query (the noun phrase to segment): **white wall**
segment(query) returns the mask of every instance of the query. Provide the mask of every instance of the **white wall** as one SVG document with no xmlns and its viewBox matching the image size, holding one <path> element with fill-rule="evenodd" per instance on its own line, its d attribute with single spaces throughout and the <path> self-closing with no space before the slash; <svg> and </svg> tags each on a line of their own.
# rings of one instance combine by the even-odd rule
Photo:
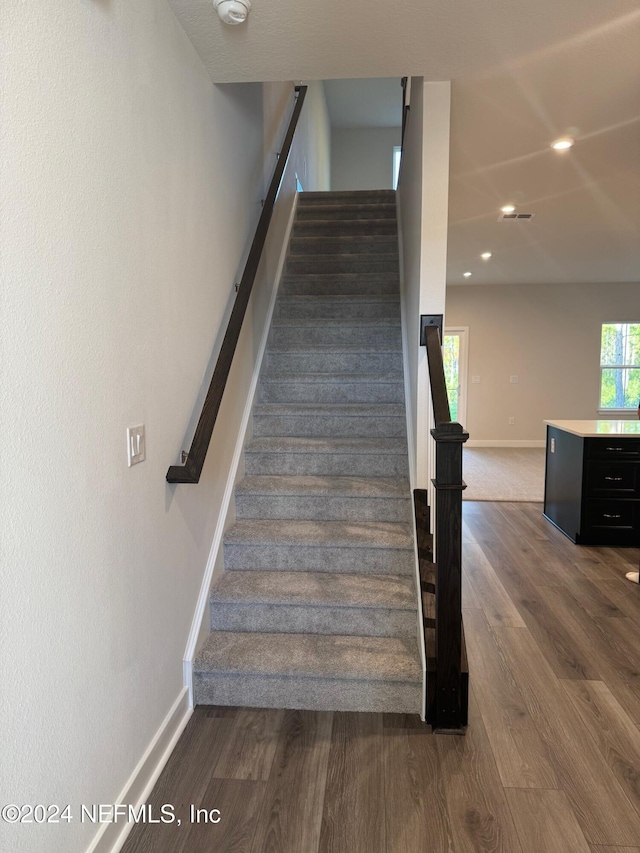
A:
<svg viewBox="0 0 640 853">
<path fill-rule="evenodd" d="M 446 272 L 450 110 L 450 83 L 424 83 L 422 78 L 411 78 L 410 111 L 407 123 L 398 193 L 398 204 L 401 229 L 402 306 L 406 343 L 409 384 L 408 405 L 410 420 L 410 457 L 416 488 L 429 488 L 433 461 L 428 458 L 429 438 L 432 417 L 426 349 L 419 345 L 420 315 L 444 313 Z"/>
<path fill-rule="evenodd" d="M 640 283 L 519 286 L 452 286 L 447 289 L 447 324 L 469 326 L 469 368 L 467 426 L 471 441 L 506 442 L 532 442 L 545 440 L 544 419 L 593 419 L 598 417 L 600 339 L 601 323 L 613 321 L 640 321 Z M 479 385 L 470 383 L 473 375 L 481 377 Z M 510 384 L 510 376 L 519 376 L 518 384 Z M 515 425 L 508 425 L 509 417 L 515 417 Z"/>
<path fill-rule="evenodd" d="M 393 184 L 393 147 L 401 145 L 401 127 L 384 128 L 365 127 L 363 128 L 333 128 L 331 136 L 331 190 L 342 190 L 392 189 Z"/>
<path fill-rule="evenodd" d="M 200 485 L 167 486 L 164 473 L 188 444 L 211 353 L 218 346 L 220 321 L 228 312 L 239 265 L 260 212 L 264 150 L 274 152 L 286 91 L 247 85 L 214 87 L 165 0 L 107 0 L 61 5 L 4 0 L 2 10 L 5 59 L 2 65 L 0 268 L 2 282 L 0 496 L 2 519 L 0 801 L 23 803 L 114 803 L 170 708 L 182 694 L 182 659 L 251 377 L 268 293 L 258 293 L 252 303 Z M 79 853 L 88 847 L 97 827 L 75 821 L 54 826 L 0 826 L 0 850 Z M 309 143 L 313 128 L 309 123 L 291 166 L 307 161 L 314 181 L 328 172 L 328 155 Z M 125 427 L 140 423 L 147 428 L 147 461 L 130 469 L 126 467 Z M 281 228 L 293 199 L 293 177 L 288 177 L 274 225 Z M 274 246 L 258 283 L 266 281 L 278 247 Z"/>
<path fill-rule="evenodd" d="M 309 153 L 298 172 L 304 191 L 318 190 L 325 191 L 330 190 L 331 161 L 331 129 L 324 85 L 323 81 L 309 81 L 305 107 L 305 113 L 301 118 L 301 135 L 305 140 L 305 148 Z"/>
</svg>

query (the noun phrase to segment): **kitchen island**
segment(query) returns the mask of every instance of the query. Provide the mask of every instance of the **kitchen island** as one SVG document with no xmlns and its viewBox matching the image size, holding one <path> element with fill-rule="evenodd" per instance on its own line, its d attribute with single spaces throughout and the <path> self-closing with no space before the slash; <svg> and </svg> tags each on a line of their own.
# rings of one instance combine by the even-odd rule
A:
<svg viewBox="0 0 640 853">
<path fill-rule="evenodd" d="M 640 420 L 566 420 L 562 421 L 544 421 L 547 426 L 544 516 L 577 544 L 604 546 L 640 546 Z"/>
</svg>

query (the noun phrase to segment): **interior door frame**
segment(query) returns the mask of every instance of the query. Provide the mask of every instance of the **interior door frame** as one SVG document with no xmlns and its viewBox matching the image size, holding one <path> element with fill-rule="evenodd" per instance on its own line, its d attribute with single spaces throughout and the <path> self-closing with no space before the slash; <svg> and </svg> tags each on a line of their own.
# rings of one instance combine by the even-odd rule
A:
<svg viewBox="0 0 640 853">
<path fill-rule="evenodd" d="M 468 348 L 469 326 L 445 326 L 444 335 L 458 335 L 460 340 L 459 357 L 459 366 L 458 417 L 458 422 L 466 427 L 467 416 L 468 382 Z"/>
</svg>

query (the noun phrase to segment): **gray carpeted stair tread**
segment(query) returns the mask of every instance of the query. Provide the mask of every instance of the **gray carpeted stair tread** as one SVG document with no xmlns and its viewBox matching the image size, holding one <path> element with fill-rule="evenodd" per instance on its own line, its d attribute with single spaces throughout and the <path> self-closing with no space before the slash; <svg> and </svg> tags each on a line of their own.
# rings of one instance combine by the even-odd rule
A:
<svg viewBox="0 0 640 853">
<path fill-rule="evenodd" d="M 357 403 L 351 404 L 345 403 L 328 405 L 300 404 L 261 403 L 254 407 L 254 413 L 279 415 L 284 414 L 301 415 L 309 417 L 321 417 L 328 414 L 339 417 L 367 417 L 380 418 L 404 416 L 405 409 L 403 404 L 375 404 Z"/>
<path fill-rule="evenodd" d="M 320 284 L 325 283 L 329 280 L 346 285 L 353 283 L 365 283 L 378 284 L 390 282 L 399 283 L 399 274 L 395 275 L 384 273 L 371 272 L 367 273 L 335 273 L 287 273 L 282 276 L 282 283 L 286 284 L 294 282 L 304 282 L 310 284 Z"/>
<path fill-rule="evenodd" d="M 354 272 L 389 272 L 397 275 L 398 267 L 398 252 L 373 254 L 361 253 L 352 253 L 317 255 L 306 254 L 300 255 L 289 255 L 286 264 L 287 272 L 293 274 L 313 273 Z"/>
<path fill-rule="evenodd" d="M 288 373 L 280 375 L 266 375 L 261 381 L 259 393 L 259 402 L 282 403 L 320 403 L 327 404 L 359 402 L 364 403 L 402 403 L 404 399 L 404 385 L 402 376 L 398 373 L 379 377 L 372 374 L 297 374 Z"/>
<path fill-rule="evenodd" d="M 295 343 L 289 344 L 280 343 L 270 346 L 266 354 L 270 355 L 295 354 L 303 355 L 307 354 L 314 355 L 332 354 L 339 355 L 395 355 L 403 351 L 396 346 L 392 347 L 388 345 L 376 346 L 375 342 L 370 343 L 333 345 L 320 343 L 304 345 Z"/>
<path fill-rule="evenodd" d="M 358 403 L 328 402 L 319 404 L 308 402 L 260 402 L 253 407 L 254 436 L 294 436 L 322 438 L 334 437 L 341 438 L 360 436 L 370 438 L 381 438 L 385 437 L 406 438 L 406 423 L 404 402 L 362 402 Z"/>
<path fill-rule="evenodd" d="M 213 673 L 318 678 L 337 680 L 358 680 L 422 683 L 422 674 L 415 641 L 389 637 L 364 637 L 311 634 L 279 634 L 228 632 L 219 631 L 210 634 L 194 661 L 194 672 L 198 674 Z"/>
<path fill-rule="evenodd" d="M 363 221 L 387 219 L 395 223 L 397 212 L 395 203 L 383 203 L 359 204 L 355 203 L 349 204 L 319 204 L 298 207 L 297 218 L 301 221 L 311 221 L 332 219 L 336 221 L 349 221 L 358 220 Z"/>
<path fill-rule="evenodd" d="M 236 519 L 298 520 L 360 522 L 407 522 L 411 519 L 410 494 L 408 480 L 403 478 L 270 474 L 246 476 L 235 488 Z"/>
<path fill-rule="evenodd" d="M 273 319 L 270 337 L 271 342 L 278 345 L 300 345 L 307 341 L 313 344 L 333 344 L 360 343 L 364 345 L 378 344 L 402 349 L 401 326 L 398 318 L 391 321 L 385 321 L 384 325 L 374 326 L 358 318 L 348 324 L 340 322 L 340 318 L 324 318 L 322 323 L 315 321 L 300 326 L 300 320 L 294 319 L 287 321 L 283 318 L 279 320 Z"/>
<path fill-rule="evenodd" d="M 358 384 L 363 383 L 372 384 L 403 383 L 403 375 L 398 371 L 379 374 L 361 373 L 338 373 L 320 372 L 314 373 L 270 372 L 263 375 L 260 381 L 265 383 L 278 382 L 310 383 L 315 384 L 319 383 Z"/>
<path fill-rule="evenodd" d="M 395 253 L 398 249 L 397 236 L 392 234 L 381 234 L 337 235 L 332 236 L 316 235 L 293 236 L 290 240 L 290 252 L 294 255 L 319 255 L 360 254 L 374 254 Z"/>
<path fill-rule="evenodd" d="M 388 330 L 397 331 L 401 329 L 400 319 L 399 315 L 391 317 L 353 317 L 339 316 L 325 319 L 322 326 L 328 326 L 334 329 L 343 329 L 348 333 L 357 330 L 365 330 L 374 334 L 378 331 L 383 332 Z M 272 321 L 272 326 L 277 329 L 280 325 L 288 329 L 302 329 L 306 332 L 318 328 L 317 320 L 303 317 L 293 318 L 286 318 L 275 315 Z M 335 299 L 331 299 L 335 304 Z M 375 338 L 371 339 L 375 343 Z"/>
<path fill-rule="evenodd" d="M 238 520 L 225 534 L 225 544 L 234 545 L 248 544 L 253 545 L 280 545 L 303 546 L 312 545 L 318 548 L 365 548 L 369 550 L 390 550 L 413 551 L 412 529 L 410 523 L 394 522 L 346 522 L 338 521 L 278 520 Z"/>
<path fill-rule="evenodd" d="M 387 294 L 361 296 L 357 295 L 345 296 L 309 297 L 305 295 L 284 297 L 277 301 L 274 311 L 274 316 L 279 319 L 319 319 L 326 320 L 336 318 L 351 319 L 355 320 L 369 318 L 395 318 L 400 320 L 400 306 L 398 300 L 385 298 Z"/>
<path fill-rule="evenodd" d="M 410 576 L 353 573 L 286 571 L 260 571 L 253 569 L 224 572 L 216 582 L 210 594 L 211 631 L 376 636 L 415 638 L 416 628 L 415 580 Z"/>
<path fill-rule="evenodd" d="M 386 438 L 382 440 L 369 438 L 353 439 L 288 437 L 278 436 L 264 438 L 254 437 L 245 448 L 245 475 L 286 474 L 312 476 L 397 476 L 408 477 L 407 445 L 405 439 Z"/>
<path fill-rule="evenodd" d="M 281 294 L 285 296 L 306 295 L 323 295 L 327 296 L 354 295 L 372 296 L 384 294 L 392 294 L 398 297 L 399 293 L 399 282 L 391 276 L 385 280 L 378 280 L 378 275 L 369 280 L 350 279 L 344 282 L 339 281 L 339 276 L 333 276 L 313 275 L 314 281 L 307 280 L 312 277 L 304 275 L 292 276 L 281 283 Z"/>
<path fill-rule="evenodd" d="M 265 437 L 259 438 L 253 437 L 245 449 L 245 453 L 280 453 L 284 452 L 294 454 L 341 454 L 345 455 L 364 454 L 400 455 L 407 456 L 407 444 L 405 439 L 343 439 L 292 437 Z"/>
<path fill-rule="evenodd" d="M 302 235 L 292 235 L 290 249 L 311 249 L 311 254 L 324 254 L 342 251 L 343 246 L 347 252 L 351 246 L 358 247 L 358 251 L 387 246 L 386 251 L 392 252 L 396 251 L 398 246 L 397 233 L 381 234 L 364 233 L 360 234 L 352 234 L 336 233 L 328 236 L 309 233 Z M 326 245 L 330 248 L 324 249 L 318 249 L 313 247 Z M 339 221 L 342 225 L 345 220 Z"/>
<path fill-rule="evenodd" d="M 347 236 L 382 234 L 397 235 L 397 224 L 395 218 L 365 219 L 338 219 L 329 217 L 325 219 L 318 218 L 310 219 L 298 219 L 294 225 L 293 236 L 300 237 L 308 235 L 321 236 L 329 236 L 335 234 L 339 234 Z"/>
<path fill-rule="evenodd" d="M 416 612 L 415 582 L 412 577 L 392 575 L 374 575 L 322 572 L 287 572 L 248 570 L 222 573 L 211 591 L 210 603 L 265 604 L 284 606 L 297 605 L 312 607 L 355 608 L 373 609 L 377 608 L 401 610 Z"/>
<path fill-rule="evenodd" d="M 385 269 L 387 265 L 391 265 L 391 271 L 397 273 L 396 267 L 398 260 L 398 252 L 396 247 L 389 245 L 386 251 L 371 255 L 357 251 L 336 253 L 332 252 L 322 253 L 324 252 L 289 255 L 287 263 L 295 262 L 293 266 L 300 265 L 300 262 L 304 262 L 308 265 L 315 265 L 320 268 L 324 266 L 329 267 L 333 266 L 340 267 L 352 261 L 354 266 L 361 267 L 363 272 L 374 272 L 379 268 Z M 368 263 L 371 267 L 370 271 L 365 268 Z M 296 274 L 290 273 L 287 265 L 287 274 Z"/>
<path fill-rule="evenodd" d="M 370 303 L 384 303 L 388 305 L 398 305 L 398 294 L 389 294 L 381 293 L 379 294 L 370 294 L 310 295 L 305 294 L 301 295 L 290 295 L 282 296 L 278 299 L 278 303 L 283 304 L 293 303 L 296 304 L 323 304 L 327 303 L 344 305 L 350 303 L 358 305 Z"/>
<path fill-rule="evenodd" d="M 342 203 L 346 200 L 354 200 L 360 203 L 365 203 L 372 199 L 383 199 L 395 203 L 396 194 L 394 189 L 372 189 L 370 190 L 340 190 L 318 191 L 310 191 L 302 193 L 298 199 L 298 204 L 304 206 L 308 204 L 323 203 Z"/>
<path fill-rule="evenodd" d="M 312 344 L 304 345 L 295 343 L 289 344 L 280 343 L 270 346 L 266 356 L 288 354 L 297 355 L 321 355 L 325 354 L 346 355 L 395 355 L 403 351 L 396 346 L 392 347 L 388 345 L 376 346 L 375 342 L 370 343 L 333 345 L 329 344 Z"/>
<path fill-rule="evenodd" d="M 276 375 L 281 377 L 340 373 L 344 375 L 363 374 L 372 377 L 381 373 L 403 377 L 402 351 L 398 347 L 378 349 L 370 345 L 362 348 L 355 347 L 345 348 L 322 346 L 310 346 L 304 349 L 290 346 L 270 347 L 266 355 L 263 370 L 263 378 Z"/>
<path fill-rule="evenodd" d="M 236 487 L 236 495 L 263 495 L 326 496 L 337 495 L 357 498 L 361 497 L 380 498 L 387 497 L 409 499 L 409 483 L 405 478 L 383 477 L 332 477 L 276 475 L 260 476 L 246 476 Z"/>
</svg>

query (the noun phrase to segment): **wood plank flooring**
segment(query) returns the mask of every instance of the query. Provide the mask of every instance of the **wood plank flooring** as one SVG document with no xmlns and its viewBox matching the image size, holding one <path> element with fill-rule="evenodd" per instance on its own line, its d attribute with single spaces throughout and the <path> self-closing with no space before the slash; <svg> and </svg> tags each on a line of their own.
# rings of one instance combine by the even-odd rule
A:
<svg viewBox="0 0 640 853">
<path fill-rule="evenodd" d="M 182 824 L 136 825 L 124 846 L 125 853 L 429 853 L 640 853 L 640 588 L 624 580 L 624 573 L 638 566 L 640 549 L 579 548 L 543 519 L 540 504 L 464 502 L 464 614 L 471 683 L 470 723 L 465 737 L 435 735 L 416 718 L 400 715 L 335 713 L 199 707 L 195 711 L 149 800 L 157 813 L 163 803 L 173 804 Z M 220 811 L 220 823 L 190 822 L 189 806 Z"/>
</svg>

